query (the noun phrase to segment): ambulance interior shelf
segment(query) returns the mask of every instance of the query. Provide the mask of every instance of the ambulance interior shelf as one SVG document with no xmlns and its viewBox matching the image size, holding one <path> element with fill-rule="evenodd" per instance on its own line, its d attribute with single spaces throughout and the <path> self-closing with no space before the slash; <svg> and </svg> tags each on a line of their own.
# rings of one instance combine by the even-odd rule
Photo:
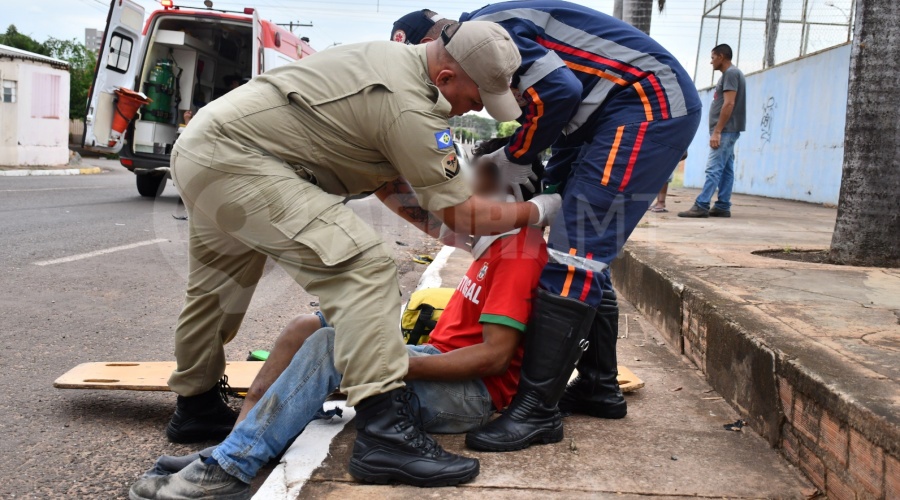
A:
<svg viewBox="0 0 900 500">
<path fill-rule="evenodd" d="M 169 154 L 177 136 L 178 126 L 184 122 L 184 111 L 198 109 L 216 97 L 216 75 L 243 73 L 237 65 L 239 61 L 227 60 L 217 53 L 213 41 L 206 42 L 183 31 L 157 29 L 150 41 L 141 81 L 143 90 L 154 102 L 144 107 L 134 127 L 133 148 L 136 153 Z"/>
</svg>

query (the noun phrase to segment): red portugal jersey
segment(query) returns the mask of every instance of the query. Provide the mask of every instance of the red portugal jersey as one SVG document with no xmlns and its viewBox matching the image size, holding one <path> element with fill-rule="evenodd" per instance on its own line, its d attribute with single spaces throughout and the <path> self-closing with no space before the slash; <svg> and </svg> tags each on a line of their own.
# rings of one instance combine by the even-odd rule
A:
<svg viewBox="0 0 900 500">
<path fill-rule="evenodd" d="M 531 312 L 533 294 L 547 260 L 546 244 L 540 230 L 533 228 L 525 228 L 517 234 L 500 238 L 493 242 L 480 258 L 474 261 L 461 281 L 430 336 L 430 343 L 443 353 L 483 342 L 482 323 L 493 323 L 508 326 L 524 332 Z M 502 409 L 510 403 L 518 386 L 523 351 L 521 343 L 505 374 L 483 378 L 495 408 Z"/>
</svg>

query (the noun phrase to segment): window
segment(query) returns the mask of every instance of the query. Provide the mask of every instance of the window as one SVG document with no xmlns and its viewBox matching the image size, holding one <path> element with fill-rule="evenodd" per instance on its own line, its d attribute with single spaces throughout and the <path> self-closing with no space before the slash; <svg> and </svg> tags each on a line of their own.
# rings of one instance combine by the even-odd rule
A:
<svg viewBox="0 0 900 500">
<path fill-rule="evenodd" d="M 34 73 L 32 81 L 31 108 L 31 118 L 43 118 L 58 119 L 60 114 L 60 76 L 52 74 Z"/>
<path fill-rule="evenodd" d="M 133 45 L 132 39 L 121 35 L 115 32 L 110 39 L 110 50 L 107 63 L 107 68 L 124 74 L 129 68 L 131 53 Z"/>
<path fill-rule="evenodd" d="M 17 82 L 9 80 L 3 80 L 2 85 L 2 102 L 7 103 L 16 103 L 17 86 Z"/>
</svg>

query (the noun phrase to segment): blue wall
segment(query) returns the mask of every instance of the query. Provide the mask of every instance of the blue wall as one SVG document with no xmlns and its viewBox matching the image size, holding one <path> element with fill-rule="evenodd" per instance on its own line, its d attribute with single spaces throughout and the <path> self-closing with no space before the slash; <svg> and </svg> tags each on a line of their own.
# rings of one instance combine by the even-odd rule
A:
<svg viewBox="0 0 900 500">
<path fill-rule="evenodd" d="M 734 192 L 821 203 L 837 203 L 841 179 L 846 108 L 848 91 L 850 48 L 848 44 L 747 76 L 747 129 L 736 144 Z M 714 89 L 699 91 L 704 107 L 704 117 L 699 131 L 689 149 L 684 182 L 687 187 L 702 187 L 709 148 L 708 112 Z"/>
</svg>

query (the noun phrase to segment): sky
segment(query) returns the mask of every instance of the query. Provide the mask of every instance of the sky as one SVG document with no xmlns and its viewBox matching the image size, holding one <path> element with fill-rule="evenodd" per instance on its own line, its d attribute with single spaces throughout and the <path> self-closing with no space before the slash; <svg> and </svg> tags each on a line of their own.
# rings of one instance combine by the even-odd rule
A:
<svg viewBox="0 0 900 500">
<path fill-rule="evenodd" d="M 461 13 L 476 9 L 486 4 L 488 0 L 442 2 L 422 0 L 213 0 L 214 7 L 230 10 L 241 10 L 245 7 L 257 7 L 261 17 L 281 23 L 293 22 L 312 23 L 313 27 L 296 28 L 295 32 L 302 36 L 308 36 L 314 49 L 321 51 L 333 45 L 375 40 L 387 40 L 394 20 L 409 12 L 426 8 L 433 10 L 448 18 L 458 18 Z M 15 24 L 19 31 L 42 41 L 51 36 L 64 39 L 76 38 L 84 42 L 84 28 L 103 29 L 109 5 L 108 0 L 0 0 L 0 28 L 4 31 L 9 24 Z M 691 75 L 695 64 L 703 0 L 670 0 L 662 14 L 655 11 L 650 34 L 677 57 Z M 576 2 L 603 12 L 612 13 L 613 0 L 593 0 Z M 149 12 L 161 8 L 155 0 L 137 0 Z M 202 7 L 202 0 L 175 0 L 176 5 Z M 700 64 L 707 64 L 703 57 Z"/>
</svg>

